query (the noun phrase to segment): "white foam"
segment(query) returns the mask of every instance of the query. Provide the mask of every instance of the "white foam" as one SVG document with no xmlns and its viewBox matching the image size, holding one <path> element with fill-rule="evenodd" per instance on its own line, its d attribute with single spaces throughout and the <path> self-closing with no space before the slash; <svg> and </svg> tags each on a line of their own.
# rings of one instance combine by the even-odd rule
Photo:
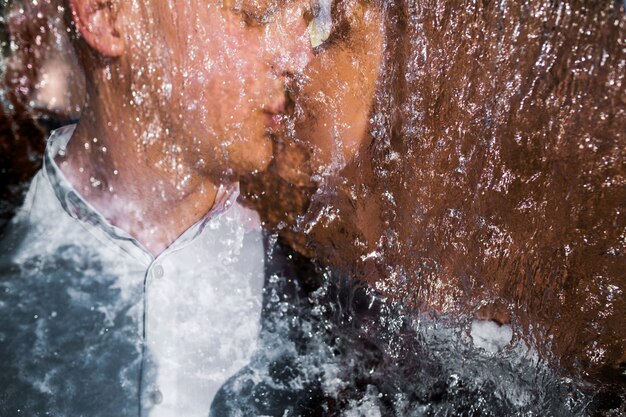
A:
<svg viewBox="0 0 626 417">
<path fill-rule="evenodd" d="M 471 325 L 470 335 L 471 335 L 473 343 L 476 347 L 481 348 L 491 353 L 495 353 L 499 351 L 510 343 L 513 335 L 511 325 L 500 325 L 494 321 L 486 320 L 474 320 Z"/>
</svg>

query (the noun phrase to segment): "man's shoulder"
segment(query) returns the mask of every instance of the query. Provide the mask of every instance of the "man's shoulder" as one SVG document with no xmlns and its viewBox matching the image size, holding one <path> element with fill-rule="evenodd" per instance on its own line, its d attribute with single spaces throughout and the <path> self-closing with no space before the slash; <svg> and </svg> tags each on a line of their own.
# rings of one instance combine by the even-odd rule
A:
<svg viewBox="0 0 626 417">
<path fill-rule="evenodd" d="M 14 216 L 8 223 L 0 235 L 1 262 L 14 261 L 21 258 L 23 254 L 33 255 L 61 245 L 65 242 L 72 242 L 77 240 L 80 234 L 84 232 L 78 223 L 68 215 L 61 204 L 47 178 L 44 171 L 40 170 L 32 180 L 23 203 Z"/>
</svg>

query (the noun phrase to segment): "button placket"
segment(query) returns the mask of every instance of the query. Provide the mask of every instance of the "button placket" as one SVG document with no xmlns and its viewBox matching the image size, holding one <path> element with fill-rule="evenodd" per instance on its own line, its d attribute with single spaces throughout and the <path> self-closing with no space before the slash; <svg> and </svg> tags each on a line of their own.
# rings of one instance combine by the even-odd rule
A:
<svg viewBox="0 0 626 417">
<path fill-rule="evenodd" d="M 145 299 L 145 309 L 144 324 L 145 328 L 144 337 L 144 342 L 147 349 L 150 349 L 150 335 L 154 329 L 154 324 L 148 318 L 151 314 L 151 310 L 155 304 L 155 297 L 159 287 L 158 283 L 164 278 L 165 271 L 162 265 L 162 258 L 155 262 L 148 269 L 148 284 L 144 295 Z M 164 401 L 164 395 L 158 386 L 151 382 L 144 390 L 144 394 L 145 405 L 150 408 L 159 406 Z M 153 373 L 156 365 L 151 358 L 148 362 L 144 356 L 144 367 L 143 371 L 145 380 L 154 379 Z"/>
</svg>

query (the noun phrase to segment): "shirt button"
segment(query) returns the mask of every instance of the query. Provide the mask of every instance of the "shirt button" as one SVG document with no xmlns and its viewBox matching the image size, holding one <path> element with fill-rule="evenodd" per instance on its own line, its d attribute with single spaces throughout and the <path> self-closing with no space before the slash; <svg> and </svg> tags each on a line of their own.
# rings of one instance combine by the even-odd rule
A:
<svg viewBox="0 0 626 417">
<path fill-rule="evenodd" d="M 160 265 L 156 265 L 153 269 L 153 276 L 158 279 L 164 276 L 164 270 L 162 266 Z"/>
<path fill-rule="evenodd" d="M 153 404 L 157 405 L 163 402 L 163 396 L 160 390 L 157 389 L 150 393 L 150 400 Z"/>
</svg>

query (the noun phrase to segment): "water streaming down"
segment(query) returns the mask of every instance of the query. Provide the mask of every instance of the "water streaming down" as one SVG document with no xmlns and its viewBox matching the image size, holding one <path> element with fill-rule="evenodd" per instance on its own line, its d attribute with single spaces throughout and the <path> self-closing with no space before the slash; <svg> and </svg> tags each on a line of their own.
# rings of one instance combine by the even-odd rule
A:
<svg viewBox="0 0 626 417">
<path fill-rule="evenodd" d="M 269 129 L 273 159 L 268 168 L 240 178 L 245 204 L 258 210 L 265 227 L 265 279 L 259 335 L 254 353 L 237 355 L 249 362 L 225 381 L 212 402 L 210 415 L 341 415 L 345 416 L 498 415 L 619 415 L 624 412 L 624 364 L 626 352 L 625 248 L 626 108 L 626 19 L 622 2 L 583 5 L 576 2 L 374 1 L 316 1 L 307 29 L 316 56 L 307 64 L 296 62 L 280 124 Z M 21 257 L 7 256 L 17 230 L 8 224 L 0 264 L 0 346 L 2 379 L 20 382 L 4 389 L 2 398 L 13 399 L 27 392 L 31 415 L 137 415 L 128 405 L 136 397 L 141 348 L 133 333 L 140 289 L 122 278 L 128 273 L 105 267 L 116 261 L 89 262 L 90 245 L 59 247 L 40 241 L 22 243 Z M 47 99 L 43 91 L 52 68 L 69 67 L 54 79 L 80 73 L 55 2 L 39 1 L 14 10 L 14 22 L 36 16 L 39 29 L 19 34 L 5 50 L 15 61 L 3 62 L 2 127 L 3 211 L 12 211 L 25 183 L 36 169 L 47 130 L 77 117 L 84 105 L 80 93 L 69 87 Z M 240 93 L 223 98 L 231 109 L 250 109 L 256 97 L 247 93 L 251 61 L 208 60 L 198 63 L 199 49 L 177 61 L 174 39 L 153 31 L 150 38 L 138 23 L 132 36 L 144 40 L 145 50 L 132 51 L 146 59 L 132 80 L 133 106 L 140 109 L 171 105 L 170 98 L 193 94 L 192 104 L 205 101 L 202 77 L 233 75 L 223 80 Z M 160 164 L 178 170 L 187 147 L 201 147 L 196 136 L 160 143 L 162 120 L 137 135 L 139 148 L 168 147 Z M 216 121 L 208 112 L 187 107 L 182 98 L 176 109 L 191 125 L 193 116 L 227 145 L 241 139 L 238 119 Z M 293 37 L 288 31 L 273 33 L 263 32 L 280 60 L 297 60 L 283 51 L 279 40 Z M 74 372 L 96 372 L 100 379 L 82 394 Z M 188 1 L 182 11 L 190 27 L 198 27 L 197 2 Z M 153 95 L 143 75 L 160 73 L 158 93 Z M 250 45 L 234 44 L 223 47 L 229 53 Z M 178 184 L 184 188 L 188 177 L 181 169 Z M 77 310 L 83 317 L 79 323 L 70 321 Z M 175 0 L 164 5 L 176 11 Z M 78 279 L 77 271 L 93 280 Z M 181 74 L 186 67 L 199 72 Z"/>
<path fill-rule="evenodd" d="M 495 320 L 512 324 L 515 336 L 539 351 L 541 359 L 576 377 L 598 378 L 623 389 L 624 333 L 624 143 L 624 17 L 621 3 L 586 6 L 564 3 L 532 2 L 528 4 L 492 3 L 395 2 L 385 5 L 385 50 L 368 133 L 359 156 L 337 176 L 322 176 L 320 187 L 302 180 L 297 188 L 277 178 L 258 178 L 252 181 L 264 182 L 271 197 L 259 204 L 262 211 L 301 252 L 316 256 L 348 276 L 362 277 L 370 286 L 420 311 L 433 312 L 437 315 Z M 324 110 L 336 87 L 350 81 L 349 75 L 337 74 L 331 87 L 318 86 L 323 93 L 318 102 Z M 371 56 L 375 42 L 368 42 L 365 50 L 352 49 L 357 57 Z M 283 209 L 276 209 L 276 195 L 285 194 Z M 279 158 L 274 170 L 284 178 Z M 292 158 L 305 161 L 307 156 L 293 152 Z"/>
</svg>

